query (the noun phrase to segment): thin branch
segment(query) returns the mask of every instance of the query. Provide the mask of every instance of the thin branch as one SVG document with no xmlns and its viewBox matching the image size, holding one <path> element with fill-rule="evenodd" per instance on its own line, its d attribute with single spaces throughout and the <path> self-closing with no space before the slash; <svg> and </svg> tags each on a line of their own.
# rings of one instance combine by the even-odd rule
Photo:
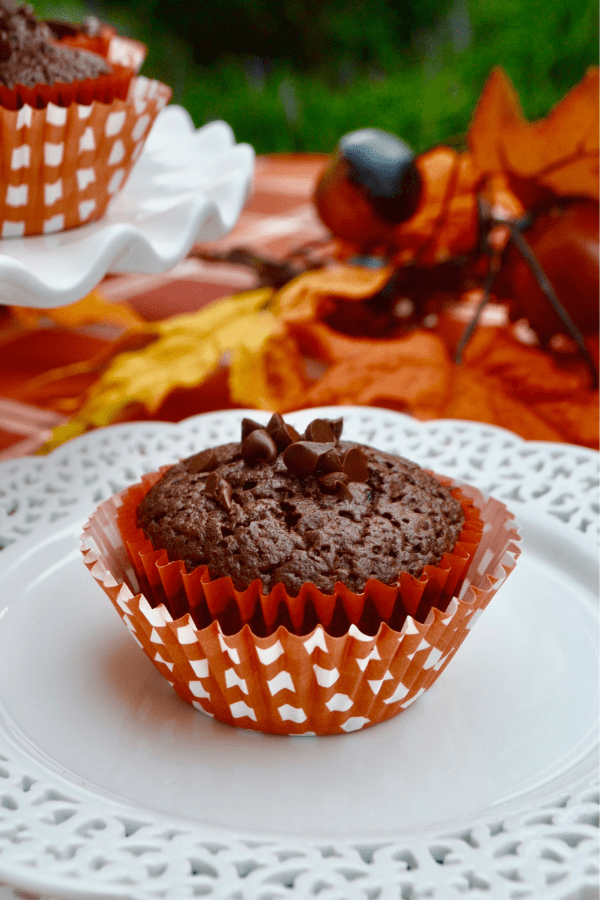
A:
<svg viewBox="0 0 600 900">
<path fill-rule="evenodd" d="M 477 326 L 484 309 L 490 300 L 491 292 L 498 270 L 498 266 L 494 264 L 493 258 L 490 263 L 490 267 L 486 276 L 483 286 L 483 296 L 471 320 L 465 329 L 456 348 L 455 357 L 455 362 L 461 364 L 463 353 Z"/>
</svg>

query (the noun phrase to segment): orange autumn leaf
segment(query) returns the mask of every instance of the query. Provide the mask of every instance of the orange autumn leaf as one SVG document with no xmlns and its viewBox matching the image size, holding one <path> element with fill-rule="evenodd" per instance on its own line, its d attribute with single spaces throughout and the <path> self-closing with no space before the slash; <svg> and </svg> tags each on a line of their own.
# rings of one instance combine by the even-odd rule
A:
<svg viewBox="0 0 600 900">
<path fill-rule="evenodd" d="M 271 306 L 272 314 L 280 316 L 286 321 L 312 319 L 318 312 L 320 303 L 330 297 L 342 297 L 347 300 L 360 301 L 371 297 L 385 286 L 393 271 L 390 266 L 374 269 L 358 266 L 348 265 L 309 271 L 295 278 L 278 291 Z"/>
<path fill-rule="evenodd" d="M 405 265 L 416 259 L 421 265 L 432 265 L 474 250 L 479 236 L 477 196 L 484 195 L 494 210 L 514 219 L 541 202 L 555 196 L 586 196 L 598 199 L 599 170 L 598 69 L 592 69 L 544 119 L 531 123 L 524 118 L 518 96 L 503 69 L 498 67 L 492 71 L 482 93 L 468 133 L 469 152 L 459 153 L 443 144 L 418 156 L 415 161 L 422 177 L 423 196 L 416 214 L 393 229 L 391 240 L 395 265 Z"/>
<path fill-rule="evenodd" d="M 559 196 L 579 195 L 599 199 L 599 178 L 598 161 L 599 145 L 598 68 L 590 69 L 584 77 L 553 109 L 544 119 L 530 123 L 524 118 L 518 96 L 503 69 L 497 66 L 492 72 L 483 90 L 468 133 L 468 144 L 476 167 L 485 175 L 503 172 L 507 175 L 512 190 L 530 207 L 550 192 Z"/>
<path fill-rule="evenodd" d="M 561 371 L 546 353 L 520 344 L 504 330 L 485 328 L 469 360 L 458 366 L 451 361 L 442 336 L 431 332 L 415 331 L 404 339 L 375 342 L 346 339 L 347 357 L 339 359 L 318 378 L 303 399 L 309 405 L 362 405 L 379 406 L 404 411 L 420 419 L 451 418 L 485 422 L 510 430 L 530 440 L 565 441 L 596 447 L 598 442 L 598 393 L 583 390 L 581 377 Z"/>
<path fill-rule="evenodd" d="M 537 415 L 560 433 L 560 439 L 575 444 L 580 444 L 597 449 L 600 424 L 599 419 L 598 392 L 589 394 L 581 394 L 566 398 L 554 400 L 545 400 L 533 403 L 532 408 Z"/>
<path fill-rule="evenodd" d="M 440 417 L 485 422 L 501 427 L 532 440 L 560 441 L 565 439 L 559 429 L 553 427 L 527 405 L 513 397 L 500 380 L 488 376 L 476 369 L 458 366 L 454 369 L 451 388 L 446 401 L 441 410 Z"/>
<path fill-rule="evenodd" d="M 155 338 L 149 333 L 130 331 L 125 333 L 115 340 L 102 346 L 92 355 L 80 360 L 55 367 L 27 380 L 20 384 L 17 396 L 20 401 L 50 408 L 65 414 L 72 413 L 81 406 L 83 397 L 92 387 L 112 358 L 125 351 L 131 352 L 140 350 Z"/>
<path fill-rule="evenodd" d="M 431 265 L 470 251 L 476 243 L 478 231 L 477 208 L 477 191 L 480 174 L 475 167 L 469 153 L 458 153 L 447 146 L 440 146 L 417 157 L 415 161 L 422 177 L 423 195 L 416 213 L 410 220 L 395 227 L 393 233 L 393 242 L 396 248 L 394 260 L 398 266 L 417 258 L 421 265 Z"/>
<path fill-rule="evenodd" d="M 476 332 L 465 350 L 464 362 L 469 368 L 476 369 L 483 374 L 500 378 L 508 391 L 526 403 L 538 400 L 550 400 L 573 397 L 583 390 L 585 383 L 579 373 L 561 368 L 556 364 L 550 355 L 537 347 L 532 347 L 522 344 L 509 332 L 503 328 L 484 328 Z"/>
<path fill-rule="evenodd" d="M 438 336 L 423 331 L 415 331 L 404 338 L 388 341 L 372 342 L 368 352 L 356 340 L 356 349 L 353 354 L 331 366 L 307 393 L 305 399 L 311 406 L 340 404 L 381 405 L 433 417 L 438 415 L 447 391 L 452 369 L 444 343 Z"/>
<path fill-rule="evenodd" d="M 372 353 L 376 353 L 383 343 L 380 339 L 357 337 L 347 335 L 337 331 L 324 322 L 316 319 L 297 322 L 295 321 L 288 322 L 288 329 L 298 342 L 306 355 L 312 359 L 320 360 L 324 364 L 330 364 L 343 361 L 352 356 L 367 359 Z"/>
</svg>

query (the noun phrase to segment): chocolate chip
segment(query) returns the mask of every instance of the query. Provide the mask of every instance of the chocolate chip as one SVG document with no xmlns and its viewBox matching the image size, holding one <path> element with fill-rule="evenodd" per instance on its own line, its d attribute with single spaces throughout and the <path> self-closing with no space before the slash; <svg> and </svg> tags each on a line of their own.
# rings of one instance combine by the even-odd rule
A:
<svg viewBox="0 0 600 900">
<path fill-rule="evenodd" d="M 233 490 L 230 484 L 226 480 L 222 479 L 217 493 L 217 497 L 222 506 L 227 512 L 231 512 L 232 506 L 232 500 Z"/>
<path fill-rule="evenodd" d="M 277 448 L 273 439 L 264 428 L 261 428 L 250 432 L 241 444 L 241 455 L 244 463 L 252 468 L 261 463 L 273 462 L 277 456 Z"/>
<path fill-rule="evenodd" d="M 271 417 L 266 427 L 268 432 L 272 434 L 284 425 L 285 423 L 282 416 L 278 413 L 274 413 Z"/>
<path fill-rule="evenodd" d="M 343 428 L 343 417 L 340 417 L 336 419 L 328 419 L 324 420 L 329 424 L 333 431 L 336 442 L 340 440 Z"/>
<path fill-rule="evenodd" d="M 350 500 L 352 496 L 347 486 L 349 480 L 347 475 L 343 472 L 331 472 L 322 476 L 318 479 L 319 486 L 323 493 L 341 496 Z"/>
<path fill-rule="evenodd" d="M 267 425 L 267 430 L 274 440 L 276 444 L 277 448 L 280 452 L 284 450 L 293 442 L 300 440 L 300 435 L 293 427 L 284 421 L 280 414 L 274 413 Z"/>
<path fill-rule="evenodd" d="M 310 441 L 321 443 L 330 443 L 335 442 L 335 435 L 331 426 L 327 420 L 323 419 L 314 419 L 307 427 L 305 433 L 305 438 Z"/>
<path fill-rule="evenodd" d="M 208 449 L 199 452 L 188 459 L 185 464 L 187 471 L 192 474 L 214 470 L 218 464 L 218 456 L 212 449 Z"/>
<path fill-rule="evenodd" d="M 312 475 L 315 471 L 320 459 L 336 446 L 332 443 L 324 443 L 305 441 L 299 441 L 290 445 L 284 452 L 282 458 L 290 473 L 300 478 L 302 478 Z"/>
<path fill-rule="evenodd" d="M 241 438 L 242 442 L 247 438 L 249 434 L 256 430 L 264 430 L 264 425 L 261 424 L 251 419 L 247 418 L 243 418 L 241 426 Z"/>
<path fill-rule="evenodd" d="M 344 455 L 342 463 L 343 471 L 348 475 L 349 481 L 354 482 L 363 483 L 367 481 L 369 477 L 369 469 L 367 463 L 366 456 L 360 448 L 356 447 L 349 449 Z"/>
<path fill-rule="evenodd" d="M 205 486 L 205 492 L 210 496 L 216 498 L 218 488 L 221 477 L 216 473 L 212 473 L 207 480 Z"/>
<path fill-rule="evenodd" d="M 320 458 L 317 467 L 317 472 L 320 473 L 341 472 L 343 468 L 339 453 L 334 449 L 328 451 L 322 456 Z"/>
<path fill-rule="evenodd" d="M 227 481 L 215 472 L 213 472 L 206 481 L 205 491 L 209 496 L 218 501 L 227 512 L 230 512 L 232 508 L 232 487 Z"/>
</svg>

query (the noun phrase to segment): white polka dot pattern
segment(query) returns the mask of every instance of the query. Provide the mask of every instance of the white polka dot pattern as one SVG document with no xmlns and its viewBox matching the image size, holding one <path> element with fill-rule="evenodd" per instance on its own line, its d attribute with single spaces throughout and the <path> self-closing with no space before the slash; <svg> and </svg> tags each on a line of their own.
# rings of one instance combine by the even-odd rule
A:
<svg viewBox="0 0 600 900">
<path fill-rule="evenodd" d="M 138 76 L 132 80 L 127 100 L 115 100 L 109 104 L 94 102 L 88 106 L 74 103 L 65 108 L 50 104 L 44 109 L 33 109 L 27 105 L 16 111 L 0 108 L 0 235 L 4 237 L 49 233 L 74 227 L 102 217 L 113 194 L 122 188 L 134 162 L 139 155 L 151 126 L 160 111 L 170 99 L 171 90 L 158 82 Z"/>
<path fill-rule="evenodd" d="M 281 627 L 265 639 L 254 636 L 247 625 L 235 635 L 224 635 L 218 621 L 198 631 L 189 613 L 174 621 L 164 605 L 153 608 L 141 592 L 114 523 L 122 495 L 116 495 L 100 505 L 85 527 L 81 546 L 86 566 L 110 598 L 127 627 L 159 671 L 183 699 L 219 720 L 245 728 L 282 734 L 317 734 L 349 732 L 383 721 L 411 705 L 440 675 L 487 604 L 517 563 L 519 537 L 505 505 L 493 499 L 486 500 L 475 488 L 466 488 L 485 521 L 484 536 L 471 563 L 461 598 L 453 598 L 445 612 L 433 608 L 424 623 L 408 616 L 399 632 L 382 623 L 376 636 L 365 635 L 353 624 L 346 635 L 333 638 L 319 624 L 310 635 L 298 636 Z"/>
</svg>

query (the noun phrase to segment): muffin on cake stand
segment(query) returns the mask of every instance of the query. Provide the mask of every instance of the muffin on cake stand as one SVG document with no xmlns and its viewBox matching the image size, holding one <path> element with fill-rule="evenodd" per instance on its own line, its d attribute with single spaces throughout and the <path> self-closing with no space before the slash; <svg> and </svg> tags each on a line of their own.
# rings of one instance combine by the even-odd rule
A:
<svg viewBox="0 0 600 900">
<path fill-rule="evenodd" d="M 254 167 L 254 150 L 246 144 L 237 145 L 229 125 L 217 121 L 197 131 L 185 110 L 167 106 L 172 94 L 168 86 L 136 74 L 144 55 L 127 48 L 110 41 L 103 55 L 58 41 L 46 24 L 36 19 L 31 7 L 0 0 L 0 225 L 0 287 L 3 303 L 41 308 L 66 305 L 82 298 L 109 272 L 159 273 L 168 270 L 186 255 L 195 241 L 220 238 L 233 227 L 247 198 Z"/>
</svg>

